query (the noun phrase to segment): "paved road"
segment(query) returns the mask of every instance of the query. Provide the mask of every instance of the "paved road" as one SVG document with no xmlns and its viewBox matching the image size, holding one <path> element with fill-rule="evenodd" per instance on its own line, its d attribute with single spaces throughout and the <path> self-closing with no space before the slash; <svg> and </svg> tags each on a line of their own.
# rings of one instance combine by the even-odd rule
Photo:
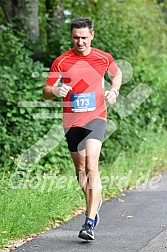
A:
<svg viewBox="0 0 167 252">
<path fill-rule="evenodd" d="M 104 202 L 100 211 L 101 221 L 95 232 L 95 240 L 87 242 L 82 240 L 77 237 L 84 219 L 84 214 L 81 215 L 69 221 L 65 224 L 57 228 L 40 235 L 29 242 L 21 246 L 14 251 L 19 252 L 78 252 L 132 252 L 167 252 L 167 172 L 165 172 L 158 184 L 153 181 L 153 185 L 158 188 L 152 190 L 148 187 L 143 189 L 129 191 L 125 193 L 125 195 L 120 197 L 124 202 L 115 198 Z"/>
</svg>

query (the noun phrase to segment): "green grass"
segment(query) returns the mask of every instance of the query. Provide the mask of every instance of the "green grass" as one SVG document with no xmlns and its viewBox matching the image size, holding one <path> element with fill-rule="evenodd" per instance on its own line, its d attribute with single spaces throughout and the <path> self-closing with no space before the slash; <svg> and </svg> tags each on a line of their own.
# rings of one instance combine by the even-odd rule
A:
<svg viewBox="0 0 167 252">
<path fill-rule="evenodd" d="M 101 165 L 100 169 L 101 171 L 101 178 L 104 178 L 103 185 L 103 198 L 109 197 L 114 194 L 133 187 L 141 189 L 146 189 L 149 187 L 151 190 L 151 186 L 157 186 L 159 173 L 167 169 L 167 158 L 166 154 L 167 134 L 166 132 L 160 134 L 152 133 L 148 133 L 139 147 L 137 153 L 132 149 L 126 152 L 122 151 L 116 160 L 113 164 L 109 164 Z"/>
<path fill-rule="evenodd" d="M 0 185 L 0 245 L 1 248 L 10 242 L 10 240 L 19 238 L 36 233 L 37 234 L 50 228 L 58 221 L 65 221 L 69 219 L 71 213 L 80 207 L 83 207 L 85 203 L 83 195 L 77 184 L 74 170 L 72 170 L 71 175 L 63 176 L 53 174 L 48 177 L 46 176 L 33 178 L 33 177 L 17 180 L 14 175 L 10 180 L 12 174 L 8 174 L 8 178 L 2 179 Z M 101 174 L 103 189 L 103 198 L 107 198 L 122 191 L 135 186 L 143 182 L 148 181 L 160 171 L 164 170 L 167 166 L 166 147 L 166 140 L 167 134 L 165 133 L 158 134 L 149 132 L 139 147 L 137 154 L 133 149 L 120 153 L 117 159 L 113 164 L 107 164 L 101 163 L 99 167 Z"/>
<path fill-rule="evenodd" d="M 76 182 L 71 185 L 70 189 L 66 188 L 62 189 L 56 188 L 56 182 L 54 188 L 51 189 L 51 184 L 50 180 L 47 181 L 45 189 L 44 188 L 45 180 L 44 177 L 41 181 L 41 185 L 36 189 L 29 189 L 33 186 L 28 185 L 31 181 L 22 185 L 21 189 L 12 189 L 7 186 L 1 189 L 0 212 L 0 243 L 2 248 L 10 239 L 15 239 L 36 233 L 40 233 L 50 227 L 54 226 L 54 223 L 68 220 L 70 214 L 78 208 L 84 205 L 84 201 L 83 196 Z M 23 185 L 25 186 L 27 183 L 27 188 L 23 190 Z"/>
</svg>

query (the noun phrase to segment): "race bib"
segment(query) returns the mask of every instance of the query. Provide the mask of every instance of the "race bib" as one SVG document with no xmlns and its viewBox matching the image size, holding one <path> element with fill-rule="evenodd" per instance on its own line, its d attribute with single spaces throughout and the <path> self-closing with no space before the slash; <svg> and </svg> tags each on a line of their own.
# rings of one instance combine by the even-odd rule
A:
<svg viewBox="0 0 167 252">
<path fill-rule="evenodd" d="M 71 105 L 72 111 L 75 112 L 84 112 L 91 111 L 95 110 L 96 106 L 96 101 L 95 92 L 86 92 L 88 93 L 72 94 L 70 95 Z"/>
</svg>

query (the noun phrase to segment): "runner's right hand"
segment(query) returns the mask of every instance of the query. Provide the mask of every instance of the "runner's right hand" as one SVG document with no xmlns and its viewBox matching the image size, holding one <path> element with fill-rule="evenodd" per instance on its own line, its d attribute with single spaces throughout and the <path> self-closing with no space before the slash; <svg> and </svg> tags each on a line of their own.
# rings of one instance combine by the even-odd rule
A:
<svg viewBox="0 0 167 252">
<path fill-rule="evenodd" d="M 55 96 L 66 97 L 69 91 L 72 90 L 72 87 L 71 87 L 67 85 L 63 84 L 62 86 L 58 87 L 54 87 L 53 85 L 52 90 L 52 91 Z"/>
</svg>

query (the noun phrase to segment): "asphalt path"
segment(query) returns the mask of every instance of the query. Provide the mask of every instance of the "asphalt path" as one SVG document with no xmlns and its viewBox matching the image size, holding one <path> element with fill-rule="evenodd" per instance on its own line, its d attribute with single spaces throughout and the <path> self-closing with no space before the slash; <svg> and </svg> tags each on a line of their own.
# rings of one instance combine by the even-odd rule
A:
<svg viewBox="0 0 167 252">
<path fill-rule="evenodd" d="M 38 236 L 32 240 L 19 247 L 14 251 L 19 252 L 65 252 L 110 252 L 167 252 L 167 171 L 158 179 L 152 180 L 151 183 L 138 188 L 138 190 L 132 190 L 128 191 L 123 195 L 118 198 L 113 198 L 104 202 L 100 210 L 100 222 L 98 226 L 95 230 L 95 241 L 88 241 L 88 242 L 78 238 L 78 233 L 84 221 L 85 216 L 82 214 L 72 219 L 66 223 L 58 227 Z"/>
</svg>

